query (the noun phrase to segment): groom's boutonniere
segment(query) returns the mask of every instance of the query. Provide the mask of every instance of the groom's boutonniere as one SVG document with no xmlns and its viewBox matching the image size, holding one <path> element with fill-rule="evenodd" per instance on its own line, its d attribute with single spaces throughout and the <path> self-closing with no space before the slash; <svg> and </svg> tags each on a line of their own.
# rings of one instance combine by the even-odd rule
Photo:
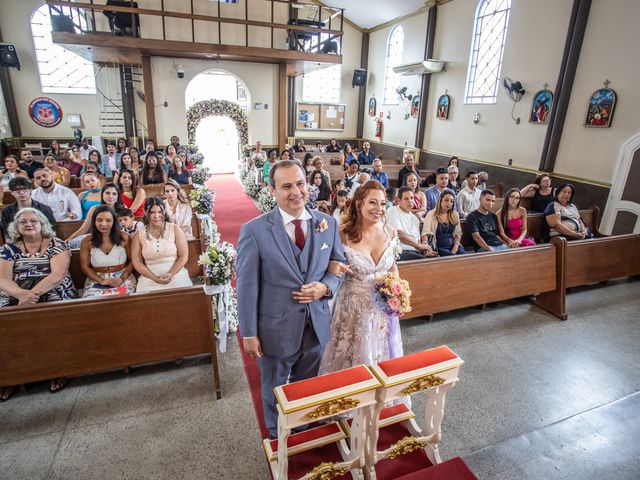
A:
<svg viewBox="0 0 640 480">
<path fill-rule="evenodd" d="M 328 223 L 326 219 L 323 219 L 323 220 L 317 223 L 315 229 L 313 230 L 317 233 L 321 233 L 325 231 L 328 227 Z"/>
</svg>

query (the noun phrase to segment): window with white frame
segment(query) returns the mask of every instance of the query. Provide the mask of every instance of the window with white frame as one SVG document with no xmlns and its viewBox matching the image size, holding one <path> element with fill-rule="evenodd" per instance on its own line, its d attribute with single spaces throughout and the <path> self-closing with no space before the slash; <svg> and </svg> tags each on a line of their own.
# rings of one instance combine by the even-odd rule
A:
<svg viewBox="0 0 640 480">
<path fill-rule="evenodd" d="M 511 0 L 480 0 L 477 9 L 466 85 L 465 104 L 491 104 L 496 102 L 510 11 Z"/>
<path fill-rule="evenodd" d="M 303 101 L 339 103 L 341 94 L 341 80 L 342 64 L 337 64 L 332 66 L 315 70 L 304 75 L 303 80 L 302 93 Z M 329 34 L 322 34 L 319 37 L 314 35 L 311 41 L 310 49 L 312 50 L 318 45 L 318 39 L 321 43 L 332 40 Z M 338 43 L 338 49 L 340 49 L 339 41 Z M 340 54 L 339 50 L 336 54 Z"/>
<path fill-rule="evenodd" d="M 391 31 L 388 40 L 386 54 L 383 104 L 398 104 L 398 99 L 397 90 L 399 87 L 399 77 L 401 76 L 393 71 L 393 67 L 401 64 L 404 44 L 404 33 L 403 29 L 400 25 L 396 25 Z"/>
<path fill-rule="evenodd" d="M 35 10 L 31 18 L 31 28 L 42 91 L 48 93 L 96 94 L 93 63 L 53 42 L 51 36 L 51 19 L 48 5 L 43 5 Z M 80 26 L 86 29 L 86 24 L 83 18 L 76 15 L 73 20 L 80 22 Z M 71 17 L 70 7 L 56 7 L 61 9 L 64 14 Z"/>
</svg>

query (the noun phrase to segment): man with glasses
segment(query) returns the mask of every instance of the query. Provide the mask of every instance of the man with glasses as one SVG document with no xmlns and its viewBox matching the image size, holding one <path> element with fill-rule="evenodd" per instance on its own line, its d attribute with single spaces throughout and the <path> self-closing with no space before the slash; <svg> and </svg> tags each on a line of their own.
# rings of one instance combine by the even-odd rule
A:
<svg viewBox="0 0 640 480">
<path fill-rule="evenodd" d="M 34 174 L 34 181 L 40 186 L 33 191 L 31 196 L 33 200 L 50 207 L 57 222 L 70 221 L 82 219 L 82 211 L 80 201 L 74 192 L 70 189 L 53 181 L 52 177 L 48 170 L 44 169 L 38 169 Z"/>
<path fill-rule="evenodd" d="M 31 181 L 24 177 L 15 177 L 9 183 L 9 189 L 17 202 L 5 206 L 2 213 L 0 224 L 4 237 L 7 238 L 7 232 L 9 224 L 13 221 L 16 214 L 20 209 L 27 208 L 33 208 L 42 212 L 47 218 L 54 229 L 56 221 L 51 208 L 31 198 L 32 186 Z"/>
</svg>

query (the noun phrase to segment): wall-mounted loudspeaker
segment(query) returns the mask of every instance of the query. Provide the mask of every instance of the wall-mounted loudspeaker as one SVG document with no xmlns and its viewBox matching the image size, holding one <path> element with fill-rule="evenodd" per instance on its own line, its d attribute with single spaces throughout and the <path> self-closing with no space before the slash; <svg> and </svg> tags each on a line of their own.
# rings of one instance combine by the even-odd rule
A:
<svg viewBox="0 0 640 480">
<path fill-rule="evenodd" d="M 0 43 L 0 66 L 5 67 L 16 67 L 19 71 L 21 66 L 18 58 L 16 50 L 14 45 L 9 43 Z"/>
<path fill-rule="evenodd" d="M 368 70 L 362 69 L 354 69 L 352 83 L 352 87 L 359 86 L 366 86 L 367 71 Z"/>
</svg>

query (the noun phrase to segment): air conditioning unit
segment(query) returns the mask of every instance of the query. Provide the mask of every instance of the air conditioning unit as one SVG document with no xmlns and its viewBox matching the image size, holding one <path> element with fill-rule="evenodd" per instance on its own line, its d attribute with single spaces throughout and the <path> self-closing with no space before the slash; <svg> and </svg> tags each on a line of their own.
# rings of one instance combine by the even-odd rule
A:
<svg viewBox="0 0 640 480">
<path fill-rule="evenodd" d="M 444 69 L 445 65 L 444 61 L 430 59 L 428 60 L 398 65 L 393 67 L 393 71 L 398 74 L 405 75 L 421 75 L 429 73 L 435 73 L 440 72 Z"/>
</svg>

